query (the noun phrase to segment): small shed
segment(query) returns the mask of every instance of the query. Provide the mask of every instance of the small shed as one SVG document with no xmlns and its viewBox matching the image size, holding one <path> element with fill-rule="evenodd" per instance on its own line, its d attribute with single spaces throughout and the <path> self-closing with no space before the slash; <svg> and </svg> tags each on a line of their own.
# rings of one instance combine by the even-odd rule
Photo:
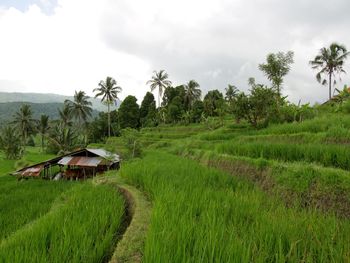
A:
<svg viewBox="0 0 350 263">
<path fill-rule="evenodd" d="M 52 159 L 23 168 L 12 174 L 22 177 L 35 177 L 52 178 L 57 177 L 69 179 L 83 179 L 92 177 L 107 170 L 118 169 L 120 165 L 120 160 L 119 155 L 111 153 L 103 149 L 94 149 L 87 148 L 79 150 Z"/>
</svg>

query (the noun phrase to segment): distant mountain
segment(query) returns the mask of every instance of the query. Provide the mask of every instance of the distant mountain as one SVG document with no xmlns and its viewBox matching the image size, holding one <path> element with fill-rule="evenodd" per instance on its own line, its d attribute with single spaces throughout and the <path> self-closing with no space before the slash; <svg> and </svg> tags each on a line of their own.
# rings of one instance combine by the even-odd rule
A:
<svg viewBox="0 0 350 263">
<path fill-rule="evenodd" d="M 66 99 L 73 100 L 73 96 L 67 96 L 55 94 L 47 93 L 49 94 L 41 93 L 21 93 L 15 92 L 11 93 L 5 92 L 0 92 L 0 103 L 13 102 L 20 102 L 43 103 L 63 103 Z M 98 111 L 107 111 L 107 106 L 102 103 L 99 98 L 92 98 L 88 99 L 92 102 L 92 108 Z M 110 110 L 114 110 L 118 108 L 120 104 L 120 101 L 117 101 L 117 105 L 112 105 Z"/>
<path fill-rule="evenodd" d="M 61 109 L 63 107 L 63 103 L 52 102 L 48 103 L 42 103 L 22 102 L 8 102 L 4 103 L 0 103 L 0 126 L 5 123 L 10 122 L 15 114 L 20 108 L 23 104 L 29 104 L 33 113 L 33 118 L 35 119 L 39 119 L 42 114 L 44 114 L 48 115 L 51 120 L 58 119 L 59 119 L 59 116 L 58 109 Z M 97 116 L 99 112 L 98 111 L 94 109 L 92 113 L 92 117 L 96 117 Z"/>
</svg>

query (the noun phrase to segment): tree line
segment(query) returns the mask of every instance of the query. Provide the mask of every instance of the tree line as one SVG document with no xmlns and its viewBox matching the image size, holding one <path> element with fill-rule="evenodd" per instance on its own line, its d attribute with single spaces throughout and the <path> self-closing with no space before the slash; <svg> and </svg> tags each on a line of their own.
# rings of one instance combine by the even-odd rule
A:
<svg viewBox="0 0 350 263">
<path fill-rule="evenodd" d="M 140 105 L 138 105 L 136 97 L 131 95 L 125 97 L 118 110 L 110 111 L 110 106 L 115 103 L 122 89 L 113 78 L 108 76 L 105 80 L 101 80 L 93 91 L 98 98 L 107 105 L 107 113 L 101 112 L 98 117 L 91 119 L 92 108 L 85 91 L 75 91 L 74 100 L 66 100 L 62 109 L 59 109 L 59 120 L 49 120 L 48 115 L 42 115 L 39 120 L 33 119 L 30 105 L 23 105 L 13 117 L 13 121 L 3 129 L 0 135 L 0 146 L 7 158 L 12 159 L 20 158 L 28 145 L 34 145 L 33 136 L 40 135 L 42 150 L 53 153 L 64 153 L 76 148 L 85 146 L 90 142 L 96 142 L 108 137 L 121 135 L 123 129 L 129 128 L 136 129 L 164 124 L 174 124 L 207 123 L 214 118 L 219 124 L 223 126 L 224 118 L 229 115 L 238 123 L 244 120 L 256 128 L 266 127 L 270 123 L 276 123 L 300 121 L 313 115 L 312 108 L 307 104 L 302 105 L 290 103 L 282 93 L 284 77 L 288 74 L 294 61 L 294 55 L 292 51 L 267 54 L 266 63 L 261 63 L 258 67 L 264 74 L 270 82 L 270 86 L 258 83 L 253 78 L 249 78 L 248 83 L 250 89 L 248 93 L 239 90 L 235 85 L 229 84 L 223 93 L 216 89 L 208 91 L 202 99 L 202 91 L 198 82 L 193 79 L 182 85 L 173 86 L 168 74 L 165 70 L 154 71 L 153 75 L 147 83 L 150 87 L 150 92 L 146 93 Z M 329 85 L 329 98 L 332 99 L 332 88 L 335 83 L 336 76 L 344 72 L 343 65 L 349 53 L 343 45 L 332 43 L 329 48 L 322 48 L 317 56 L 309 62 L 313 69 L 317 69 L 316 79 L 323 85 Z M 348 98 L 349 92 L 345 88 L 336 98 Z M 154 90 L 158 90 L 158 108 L 153 94 Z"/>
</svg>

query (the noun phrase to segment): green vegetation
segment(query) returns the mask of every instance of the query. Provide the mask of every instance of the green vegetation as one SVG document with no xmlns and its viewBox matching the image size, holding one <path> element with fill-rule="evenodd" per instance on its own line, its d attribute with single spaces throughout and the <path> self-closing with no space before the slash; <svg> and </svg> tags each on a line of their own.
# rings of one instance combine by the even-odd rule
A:
<svg viewBox="0 0 350 263">
<path fill-rule="evenodd" d="M 290 70 L 294 52 L 268 54 L 266 63 L 258 65 L 272 85 L 257 84 L 254 78 L 249 78 L 250 93 L 244 93 L 230 83 L 223 94 L 218 90 L 209 90 L 203 97 L 199 84 L 194 79 L 185 84 L 172 87 L 167 73 L 163 70 L 155 72 L 149 82 L 151 91 L 158 90 L 158 109 L 153 93 L 147 92 L 139 108 L 136 97 L 130 95 L 125 98 L 118 110 L 110 111 L 110 106 L 121 90 L 110 76 L 94 90 L 107 104 L 109 112 L 100 114 L 90 122 L 91 104 L 83 91 L 75 92 L 74 101 L 67 101 L 59 111 L 59 119 L 51 119 L 43 115 L 39 121 L 34 119 L 29 105 L 23 105 L 16 115 L 13 124 L 3 129 L 0 135 L 0 209 L 2 213 L 0 220 L 0 262 L 135 262 L 348 262 L 350 257 L 350 116 L 349 90 L 346 86 L 339 94 L 323 105 L 293 104 L 282 95 L 283 80 Z M 110 171 L 103 176 L 85 181 L 17 180 L 6 175 L 14 169 L 53 157 L 45 153 L 64 153 L 87 145 L 118 153 L 123 161 L 120 172 Z M 330 82 L 336 73 L 340 73 L 348 51 L 343 47 L 331 45 L 329 50 L 323 49 L 311 64 L 320 70 L 317 78 L 326 73 Z"/>
<path fill-rule="evenodd" d="M 49 184 L 46 181 L 38 180 L 18 182 L 15 178 L 0 176 L 0 190 L 1 194 L 0 203 L 1 210 L 0 227 L 0 240 L 2 241 L 14 232 L 22 227 L 26 224 L 47 213 L 51 207 L 53 202 L 58 196 L 72 187 L 72 184 L 68 182 L 57 182 Z"/>
<path fill-rule="evenodd" d="M 116 249 L 110 262 L 116 263 L 119 262 L 139 262 L 141 261 L 144 249 L 144 241 L 147 234 L 151 216 L 151 203 L 144 195 L 141 191 L 134 187 L 125 183 L 121 177 L 112 176 L 115 171 L 106 173 L 107 176 L 100 179 L 99 180 L 103 182 L 112 182 L 118 185 L 127 203 L 129 215 L 131 221 L 126 230 L 122 238 L 118 243 Z"/>
<path fill-rule="evenodd" d="M 156 125 L 156 105 L 153 93 L 147 92 L 146 95 L 145 95 L 140 107 L 140 123 L 142 127 L 146 127 L 151 126 L 151 127 Z"/>
<path fill-rule="evenodd" d="M 124 200 L 115 188 L 110 185 L 96 185 L 89 182 L 52 181 L 36 179 L 18 181 L 15 177 L 11 177 L 6 174 L 13 171 L 17 165 L 22 166 L 48 159 L 53 156 L 43 154 L 38 147 L 27 147 L 26 153 L 20 161 L 5 160 L 1 151 L 0 156 L 1 165 L 0 170 L 0 207 L 1 211 L 0 224 L 0 262 L 97 262 L 105 261 L 112 256 L 115 244 L 119 237 L 119 230 L 124 220 Z"/>
<path fill-rule="evenodd" d="M 9 236 L 0 243 L 0 260 L 5 262 L 91 262 L 104 261 L 110 257 L 113 250 L 112 246 L 116 238 L 116 234 L 121 223 L 124 211 L 124 201 L 116 191 L 112 191 L 109 186 L 95 186 L 87 184 L 77 185 L 72 189 L 59 196 L 53 204 L 49 212 Z"/>
<path fill-rule="evenodd" d="M 10 126 L 6 126 L 2 131 L 0 135 L 0 148 L 2 148 L 5 154 L 6 159 L 17 159 L 21 157 L 23 152 L 21 141 L 21 138 L 15 127 Z"/>
<path fill-rule="evenodd" d="M 171 85 L 173 83 L 167 78 L 169 77 L 165 70 L 160 70 L 159 72 L 155 71 L 153 72 L 154 74 L 151 80 L 147 81 L 147 84 L 149 84 L 152 92 L 153 91 L 157 89 L 158 89 L 158 107 L 160 107 L 160 98 L 161 98 L 163 94 L 163 90 Z"/>
<path fill-rule="evenodd" d="M 344 62 L 349 54 L 345 46 L 337 43 L 332 43 L 329 48 L 322 48 L 319 53 L 314 59 L 310 61 L 312 68 L 320 70 L 316 73 L 316 78 L 318 82 L 322 83 L 322 85 L 329 85 L 329 99 L 333 98 L 332 97 L 332 84 L 336 83 L 335 77 L 337 73 L 339 75 L 346 72 L 343 68 Z M 327 76 L 322 79 L 323 75 Z M 333 82 L 332 80 L 333 77 Z"/>
<path fill-rule="evenodd" d="M 122 129 L 127 128 L 133 128 L 135 129 L 139 127 L 139 120 L 140 110 L 138 104 L 135 102 L 137 101 L 136 97 L 128 95 L 121 104 L 119 110 L 118 109 L 120 126 Z"/>
<path fill-rule="evenodd" d="M 111 129 L 110 110 L 110 105 L 114 103 L 118 98 L 118 92 L 119 94 L 122 90 L 121 86 L 117 86 L 117 82 L 111 77 L 107 77 L 105 81 L 101 80 L 99 84 L 99 88 L 94 89 L 94 92 L 98 92 L 97 93 L 94 98 L 101 96 L 102 96 L 101 101 L 106 103 L 108 108 L 108 113 L 107 111 L 108 117 L 108 136 L 109 138 L 111 134 L 110 129 Z"/>
<path fill-rule="evenodd" d="M 286 53 L 280 52 L 276 54 L 271 53 L 267 56 L 266 60 L 267 60 L 266 64 L 261 64 L 259 65 L 259 69 L 263 72 L 272 83 L 274 89 L 276 90 L 277 94 L 281 94 L 281 88 L 283 81 L 283 77 L 289 73 L 291 67 L 289 66 L 294 62 L 293 60 L 294 52 L 290 51 Z"/>
<path fill-rule="evenodd" d="M 204 168 L 192 161 L 159 152 L 151 152 L 142 160 L 123 166 L 121 175 L 131 183 L 150 193 L 154 204 L 150 228 L 146 238 L 144 262 L 182 262 L 186 261 L 197 262 L 270 262 L 279 261 L 298 262 L 302 261 L 315 262 L 322 262 L 325 258 L 337 262 L 344 262 L 348 257 L 350 240 L 347 234 L 350 229 L 349 221 L 341 221 L 332 216 L 325 216 L 313 211 L 301 211 L 291 208 L 286 208 L 281 202 L 267 196 L 262 192 L 248 183 L 213 169 Z"/>
<path fill-rule="evenodd" d="M 338 167 L 346 170 L 350 170 L 350 150 L 348 146 L 314 144 L 304 144 L 302 145 L 291 142 L 281 143 L 275 143 L 270 141 L 250 142 L 244 142 L 244 144 L 238 140 L 233 141 L 235 142 L 225 142 L 224 144 L 218 145 L 218 152 L 242 156 L 246 156 L 254 158 L 259 158 L 274 159 L 282 161 L 302 161 L 320 164 L 326 166 Z"/>
</svg>

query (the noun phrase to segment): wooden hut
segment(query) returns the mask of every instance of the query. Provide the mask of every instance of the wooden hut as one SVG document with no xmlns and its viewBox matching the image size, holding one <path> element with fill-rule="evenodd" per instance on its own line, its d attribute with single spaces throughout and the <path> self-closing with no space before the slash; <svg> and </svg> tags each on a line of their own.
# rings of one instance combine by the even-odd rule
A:
<svg viewBox="0 0 350 263">
<path fill-rule="evenodd" d="M 103 149 L 90 149 L 86 148 L 69 153 L 52 159 L 23 168 L 12 174 L 22 177 L 40 177 L 54 179 L 64 178 L 69 179 L 80 179 L 92 177 L 99 173 L 113 169 L 118 169 L 120 164 L 120 159 L 117 154 L 113 154 Z"/>
</svg>

